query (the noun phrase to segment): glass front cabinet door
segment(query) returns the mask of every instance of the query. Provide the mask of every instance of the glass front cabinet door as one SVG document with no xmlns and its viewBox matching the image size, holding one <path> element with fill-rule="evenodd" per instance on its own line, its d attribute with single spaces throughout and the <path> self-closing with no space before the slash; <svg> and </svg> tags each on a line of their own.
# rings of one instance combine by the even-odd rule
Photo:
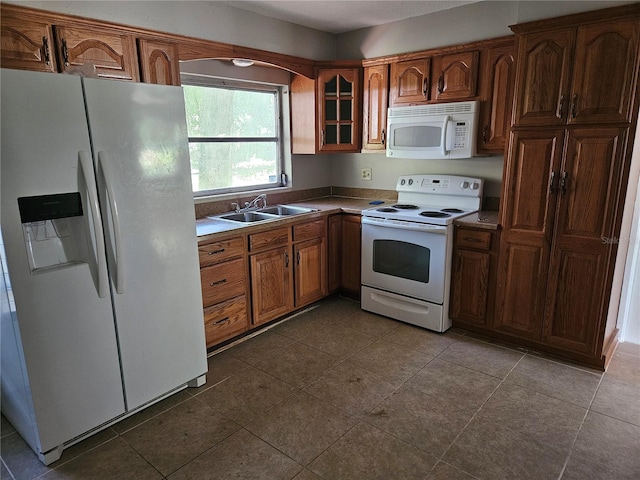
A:
<svg viewBox="0 0 640 480">
<path fill-rule="evenodd" d="M 360 145 L 359 137 L 360 129 L 359 124 L 360 100 L 359 96 L 360 80 L 360 69 L 354 68 L 352 69 L 340 69 L 320 70 L 317 77 L 318 133 L 318 151 L 323 152 L 331 152 L 335 151 L 348 152 L 359 151 Z"/>
</svg>

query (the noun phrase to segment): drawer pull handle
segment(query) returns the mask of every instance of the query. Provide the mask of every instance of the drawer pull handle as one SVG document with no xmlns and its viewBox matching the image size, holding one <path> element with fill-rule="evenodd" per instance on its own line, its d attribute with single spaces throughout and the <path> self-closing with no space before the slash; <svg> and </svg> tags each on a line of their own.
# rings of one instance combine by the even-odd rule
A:
<svg viewBox="0 0 640 480">
<path fill-rule="evenodd" d="M 69 54 L 66 39 L 62 38 L 62 53 L 64 62 L 64 66 L 67 67 L 69 66 Z"/>
<path fill-rule="evenodd" d="M 218 281 L 212 282 L 210 284 L 211 287 L 223 284 L 227 282 L 227 279 L 223 279 Z"/>
<path fill-rule="evenodd" d="M 226 250 L 223 248 L 218 250 L 208 252 L 208 255 L 213 255 L 221 253 L 222 253 Z"/>
<path fill-rule="evenodd" d="M 228 316 L 214 322 L 212 322 L 212 325 L 218 325 L 226 322 L 229 321 L 229 317 Z"/>
<path fill-rule="evenodd" d="M 476 238 L 470 237 L 463 237 L 463 240 L 473 242 L 481 242 L 481 240 Z"/>
</svg>

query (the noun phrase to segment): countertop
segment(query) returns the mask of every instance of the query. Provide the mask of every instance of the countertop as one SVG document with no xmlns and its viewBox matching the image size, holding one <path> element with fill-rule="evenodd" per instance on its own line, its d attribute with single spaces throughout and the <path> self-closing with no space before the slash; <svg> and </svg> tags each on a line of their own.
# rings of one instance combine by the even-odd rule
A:
<svg viewBox="0 0 640 480">
<path fill-rule="evenodd" d="M 274 227 L 276 223 L 284 226 L 305 219 L 311 220 L 314 218 L 335 213 L 343 213 L 361 214 L 363 210 L 374 207 L 369 202 L 379 200 L 385 203 L 397 203 L 397 200 L 381 199 L 363 199 L 340 197 L 324 197 L 321 198 L 286 204 L 288 205 L 312 208 L 314 212 L 282 217 L 271 220 L 252 223 L 237 222 L 211 217 L 204 217 L 196 220 L 196 228 L 198 241 L 206 241 L 212 238 L 217 234 L 235 231 L 250 232 L 255 232 Z"/>
<path fill-rule="evenodd" d="M 249 232 L 254 233 L 269 228 L 273 228 L 275 223 L 284 226 L 305 219 L 311 220 L 316 217 L 337 213 L 361 214 L 364 209 L 373 208 L 372 201 L 380 201 L 384 203 L 398 203 L 394 199 L 364 199 L 341 197 L 325 197 L 321 198 L 286 204 L 290 205 L 311 208 L 314 212 L 307 213 L 291 216 L 280 217 L 272 220 L 255 223 L 244 223 L 220 219 L 213 216 L 196 219 L 196 229 L 199 242 L 213 238 L 216 234 L 237 231 Z M 459 226 L 494 230 L 498 230 L 498 211 L 481 211 L 454 220 L 454 225 Z"/>
<path fill-rule="evenodd" d="M 498 230 L 498 211 L 480 211 L 454 220 L 454 225 L 456 226 L 476 228 L 491 230 Z"/>
</svg>

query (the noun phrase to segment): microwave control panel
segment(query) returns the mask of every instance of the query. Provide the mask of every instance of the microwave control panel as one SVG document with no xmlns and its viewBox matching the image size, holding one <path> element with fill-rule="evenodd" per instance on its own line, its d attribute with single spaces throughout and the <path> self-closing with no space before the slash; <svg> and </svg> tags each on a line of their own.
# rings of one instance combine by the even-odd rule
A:
<svg viewBox="0 0 640 480">
<path fill-rule="evenodd" d="M 451 145 L 451 149 L 461 149 L 466 148 L 468 139 L 468 132 L 469 126 L 467 122 L 462 122 L 453 122 L 454 124 L 452 141 Z"/>
</svg>

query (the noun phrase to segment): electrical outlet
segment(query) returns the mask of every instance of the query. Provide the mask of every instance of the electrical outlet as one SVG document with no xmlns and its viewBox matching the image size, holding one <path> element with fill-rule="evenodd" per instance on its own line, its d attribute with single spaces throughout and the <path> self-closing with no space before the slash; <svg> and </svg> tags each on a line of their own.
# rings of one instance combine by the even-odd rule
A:
<svg viewBox="0 0 640 480">
<path fill-rule="evenodd" d="M 365 168 L 364 167 L 361 171 L 361 179 L 364 180 L 370 181 L 372 178 L 372 169 L 369 167 Z"/>
</svg>

